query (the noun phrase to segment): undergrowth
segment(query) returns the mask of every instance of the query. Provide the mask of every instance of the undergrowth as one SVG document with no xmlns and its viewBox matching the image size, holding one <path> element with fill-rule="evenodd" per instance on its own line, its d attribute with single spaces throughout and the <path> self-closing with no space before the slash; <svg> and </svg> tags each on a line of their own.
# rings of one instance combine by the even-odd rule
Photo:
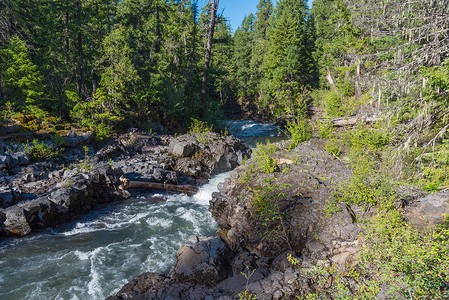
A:
<svg viewBox="0 0 449 300">
<path fill-rule="evenodd" d="M 29 156 L 32 161 L 41 161 L 51 159 L 55 159 L 60 157 L 61 153 L 64 149 L 62 148 L 59 149 L 47 144 L 36 139 L 34 139 L 31 144 L 25 144 L 25 151 Z"/>
</svg>

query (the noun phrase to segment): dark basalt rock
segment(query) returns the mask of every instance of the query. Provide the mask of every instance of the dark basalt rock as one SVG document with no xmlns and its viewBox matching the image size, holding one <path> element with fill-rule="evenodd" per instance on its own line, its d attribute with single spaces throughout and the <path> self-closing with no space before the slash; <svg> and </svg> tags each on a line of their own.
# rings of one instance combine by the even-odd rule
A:
<svg viewBox="0 0 449 300">
<path fill-rule="evenodd" d="M 179 171 L 197 177 L 207 177 L 225 172 L 230 171 L 237 167 L 243 160 L 251 155 L 251 149 L 239 140 L 231 136 L 224 137 L 215 133 L 206 133 L 202 134 L 193 134 L 183 135 L 171 141 L 169 147 L 169 153 L 173 156 L 179 158 L 174 168 Z"/>
<path fill-rule="evenodd" d="M 348 169 L 342 162 L 331 157 L 327 152 L 323 150 L 319 140 L 312 140 L 298 146 L 291 155 L 298 163 L 289 165 L 290 171 L 276 173 L 276 183 L 281 183 L 289 186 L 282 189 L 283 197 L 276 197 L 277 204 L 282 214 L 284 231 L 263 225 L 251 210 L 253 197 L 252 185 L 261 186 L 267 185 L 262 180 L 272 178 L 271 174 L 258 173 L 250 180 L 245 182 L 239 178 L 245 174 L 245 165 L 236 169 L 230 179 L 225 182 L 220 188 L 220 193 L 215 193 L 211 202 L 210 210 L 219 225 L 218 234 L 234 249 L 241 246 L 260 256 L 275 257 L 290 249 L 298 253 L 309 251 L 306 245 L 318 241 L 325 244 L 316 259 L 320 256 L 327 257 L 332 254 L 334 249 L 340 248 L 342 243 L 355 243 L 360 229 L 357 225 L 353 224 L 353 220 L 349 212 L 343 207 L 342 212 L 327 218 L 324 210 L 331 196 L 331 179 L 335 182 L 348 177 L 350 173 Z M 271 236 L 267 237 L 266 232 L 274 232 Z M 279 223 L 272 222 L 273 226 Z M 282 151 L 278 155 L 283 156 Z"/>
<path fill-rule="evenodd" d="M 216 172 L 217 168 L 227 170 L 236 166 L 238 160 L 251 150 L 234 138 L 225 138 L 215 134 L 208 134 L 208 145 L 203 144 L 193 135 L 185 135 L 176 139 L 169 136 L 158 136 L 133 129 L 128 132 L 120 135 L 115 139 L 109 141 L 97 152 L 90 144 L 88 154 L 79 145 L 89 143 L 92 137 L 90 133 L 73 133 L 64 137 L 68 148 L 62 156 L 68 160 L 64 164 L 61 159 L 57 161 L 31 162 L 25 152 L 15 150 L 24 148 L 19 145 L 5 145 L 0 160 L 0 208 L 5 208 L 4 218 L 0 218 L 0 235 L 15 236 L 23 236 L 34 230 L 43 229 L 69 221 L 93 209 L 97 204 L 110 202 L 130 197 L 130 192 L 117 190 L 117 180 L 122 175 L 132 180 L 171 184 L 182 184 L 195 185 L 209 177 L 212 172 Z M 17 151 L 11 155 L 4 151 L 11 150 Z M 209 270 L 203 265 L 203 274 Z M 191 158 L 178 156 L 190 156 L 196 156 Z M 198 155 L 200 150 L 205 155 Z"/>
<path fill-rule="evenodd" d="M 186 242 L 178 251 L 176 255 L 176 261 L 169 274 L 169 276 L 178 281 L 189 281 L 193 280 L 199 283 L 210 285 L 212 285 L 225 278 L 226 278 L 230 268 L 229 262 L 233 254 L 229 247 L 218 237 L 207 237 L 191 236 Z"/>
</svg>

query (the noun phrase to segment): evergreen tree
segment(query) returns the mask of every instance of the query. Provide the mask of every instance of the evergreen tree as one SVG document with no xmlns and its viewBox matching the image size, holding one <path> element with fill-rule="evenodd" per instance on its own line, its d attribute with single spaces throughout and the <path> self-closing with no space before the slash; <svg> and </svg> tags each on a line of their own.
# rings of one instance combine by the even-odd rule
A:
<svg viewBox="0 0 449 300">
<path fill-rule="evenodd" d="M 269 44 L 269 51 L 264 62 L 264 67 L 265 81 L 262 87 L 264 93 L 262 105 L 268 107 L 273 114 L 281 114 L 286 102 L 296 101 L 302 88 L 312 83 L 313 61 L 310 59 L 312 55 L 312 42 L 309 38 L 307 27 L 308 10 L 307 1 L 285 0 L 278 1 L 278 3 L 275 11 L 270 21 L 271 25 L 268 32 Z"/>
<path fill-rule="evenodd" d="M 5 62 L 1 69 L 2 74 L 1 78 L 3 79 L 5 92 L 7 99 L 14 105 L 23 109 L 26 105 L 42 105 L 42 98 L 44 87 L 43 82 L 43 78 L 40 73 L 37 66 L 31 61 L 28 49 L 24 41 L 23 41 L 17 36 L 13 36 L 10 40 L 8 47 L 4 51 Z"/>
<path fill-rule="evenodd" d="M 251 67 L 252 57 L 255 39 L 255 32 L 254 15 L 252 14 L 245 17 L 240 27 L 238 27 L 234 34 L 234 41 L 235 47 L 233 59 L 236 85 L 238 97 L 245 98 L 251 97 L 256 93 L 257 83 L 253 81 L 255 77 L 253 75 L 254 71 Z"/>
<path fill-rule="evenodd" d="M 135 94 L 133 90 L 136 83 L 139 77 L 131 61 L 131 50 L 127 43 L 125 32 L 123 28 L 118 27 L 109 34 L 105 39 L 103 43 L 103 56 L 99 63 L 99 68 L 103 69 L 101 76 L 100 86 L 96 91 L 92 101 L 86 102 L 80 101 L 74 108 L 72 115 L 73 117 L 82 121 L 84 120 L 86 125 L 91 125 L 95 126 L 99 124 L 111 125 L 115 122 L 124 120 L 131 106 L 131 97 Z M 85 118 L 86 114 L 90 116 L 90 120 Z"/>
<path fill-rule="evenodd" d="M 255 29 L 254 36 L 254 40 L 252 50 L 250 66 L 251 72 L 251 81 L 254 86 L 254 99 L 260 104 L 261 93 L 262 89 L 262 84 L 265 76 L 264 72 L 263 63 L 268 52 L 268 40 L 267 31 L 270 27 L 269 21 L 273 13 L 273 6 L 271 0 L 260 0 L 257 8 L 256 19 L 254 22 Z"/>
</svg>

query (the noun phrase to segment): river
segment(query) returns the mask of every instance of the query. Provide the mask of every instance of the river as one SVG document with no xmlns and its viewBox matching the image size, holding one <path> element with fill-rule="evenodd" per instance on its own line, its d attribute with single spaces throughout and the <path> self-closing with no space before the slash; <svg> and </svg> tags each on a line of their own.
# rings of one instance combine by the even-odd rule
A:
<svg viewBox="0 0 449 300">
<path fill-rule="evenodd" d="M 165 202 L 156 203 L 140 198 L 135 198 L 99 208 L 71 223 L 18 239 L 8 239 L 0 242 L 0 299 L 103 299 L 113 294 L 135 276 L 145 272 L 168 272 L 174 261 L 176 251 L 190 235 L 196 234 L 208 236 L 215 235 L 216 225 L 208 209 L 212 193 L 218 191 L 217 185 L 230 175 L 225 173 L 214 177 L 192 197 L 182 194 L 161 195 L 153 194 L 145 196 L 162 196 L 166 198 Z M 264 142 L 268 138 L 273 141 L 280 139 L 277 129 L 272 124 L 249 121 L 227 121 L 228 130 L 252 146 L 257 142 Z"/>
</svg>

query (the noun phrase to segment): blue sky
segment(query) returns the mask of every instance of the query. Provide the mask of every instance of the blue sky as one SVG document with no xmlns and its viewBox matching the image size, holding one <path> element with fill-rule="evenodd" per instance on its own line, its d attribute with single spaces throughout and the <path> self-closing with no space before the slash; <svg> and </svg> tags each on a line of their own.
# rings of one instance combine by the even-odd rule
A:
<svg viewBox="0 0 449 300">
<path fill-rule="evenodd" d="M 244 16 L 248 15 L 257 11 L 257 6 L 260 0 L 219 0 L 219 6 L 218 13 L 224 12 L 224 16 L 229 20 L 231 25 L 232 31 L 236 30 L 238 26 L 240 26 L 243 20 Z M 199 0 L 198 4 L 201 7 L 207 3 L 207 0 Z M 310 8 L 313 0 L 308 0 L 309 6 Z M 273 4 L 275 4 L 277 0 L 272 0 Z"/>
</svg>

